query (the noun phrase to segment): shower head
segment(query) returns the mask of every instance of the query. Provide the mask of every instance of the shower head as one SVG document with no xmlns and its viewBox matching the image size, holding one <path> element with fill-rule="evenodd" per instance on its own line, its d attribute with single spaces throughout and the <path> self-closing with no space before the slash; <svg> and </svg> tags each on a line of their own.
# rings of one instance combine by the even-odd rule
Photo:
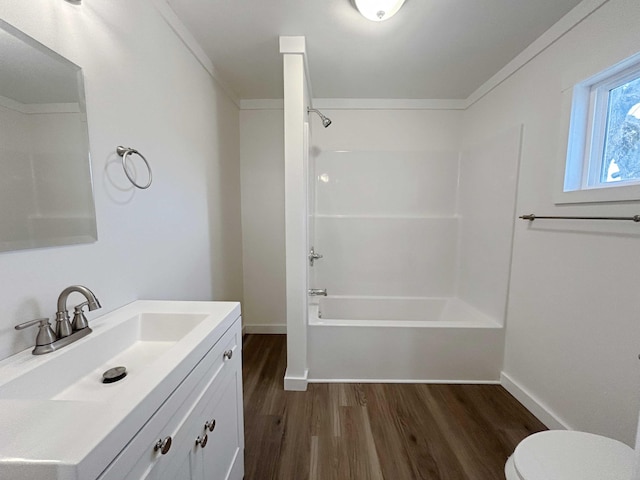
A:
<svg viewBox="0 0 640 480">
<path fill-rule="evenodd" d="M 322 123 L 325 128 L 327 128 L 332 122 L 329 118 L 322 114 L 319 110 L 308 107 L 307 108 L 307 113 L 314 112 L 318 114 L 321 119 Z"/>
</svg>

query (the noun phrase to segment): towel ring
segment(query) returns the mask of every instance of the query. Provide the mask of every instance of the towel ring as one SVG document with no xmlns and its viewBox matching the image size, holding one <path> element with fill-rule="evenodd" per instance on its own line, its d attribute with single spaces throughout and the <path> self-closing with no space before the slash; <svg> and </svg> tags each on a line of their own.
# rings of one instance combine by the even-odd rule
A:
<svg viewBox="0 0 640 480">
<path fill-rule="evenodd" d="M 135 149 L 121 146 L 118 146 L 116 150 L 117 154 L 122 157 L 122 164 L 125 174 L 131 183 L 136 187 L 140 189 L 148 189 L 152 182 L 152 171 L 150 166 L 148 162 L 144 156 L 140 152 Z M 148 170 L 149 178 L 147 184 L 143 186 L 135 182 L 135 181 L 131 176 L 128 170 L 126 162 L 129 155 L 136 154 L 142 159 L 146 166 Z"/>
</svg>

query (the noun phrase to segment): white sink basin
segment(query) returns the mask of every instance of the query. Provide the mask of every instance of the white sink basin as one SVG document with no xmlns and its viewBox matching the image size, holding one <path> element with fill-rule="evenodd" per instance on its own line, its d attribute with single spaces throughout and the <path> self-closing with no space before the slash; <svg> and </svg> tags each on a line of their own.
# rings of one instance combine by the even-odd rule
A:
<svg viewBox="0 0 640 480">
<path fill-rule="evenodd" d="M 0 385 L 0 399 L 18 398 L 25 399 L 77 400 L 88 401 L 108 401 L 145 373 L 147 368 L 164 355 L 209 315 L 203 314 L 165 313 L 141 313 L 120 322 L 116 325 L 103 325 L 109 329 L 96 327 L 94 332 L 75 348 L 62 353 L 64 349 L 55 356 L 45 358 L 31 369 L 26 369 L 14 379 Z M 106 384 L 102 382 L 104 371 L 117 366 L 126 366 L 128 376 L 116 383 Z"/>
<path fill-rule="evenodd" d="M 157 410 L 218 339 L 240 315 L 240 305 L 235 302 L 183 302 L 138 301 L 89 322 L 93 333 L 55 352 L 34 356 L 29 349 L 0 362 L 0 478 L 29 479 L 28 467 L 55 464 L 57 478 L 95 478 L 106 466 L 99 463 L 113 458 L 143 425 L 151 412 Z M 104 371 L 117 366 L 126 366 L 128 376 L 114 383 L 105 384 L 101 381 Z"/>
</svg>

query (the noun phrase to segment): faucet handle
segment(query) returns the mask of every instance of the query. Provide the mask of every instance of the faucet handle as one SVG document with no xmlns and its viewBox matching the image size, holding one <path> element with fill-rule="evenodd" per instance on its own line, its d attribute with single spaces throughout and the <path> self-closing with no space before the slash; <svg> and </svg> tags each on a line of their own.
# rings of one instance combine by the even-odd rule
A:
<svg viewBox="0 0 640 480">
<path fill-rule="evenodd" d="M 20 330 L 39 324 L 39 330 L 36 339 L 36 346 L 48 345 L 52 343 L 57 339 L 55 334 L 52 328 L 48 318 L 40 318 L 22 323 L 15 326 L 15 330 Z"/>
<path fill-rule="evenodd" d="M 72 323 L 72 329 L 74 332 L 88 327 L 88 321 L 82 310 L 84 307 L 89 305 L 89 301 L 86 301 L 74 307 L 74 315 Z"/>
<path fill-rule="evenodd" d="M 42 325 L 45 324 L 50 324 L 49 322 L 49 318 L 38 318 L 33 320 L 32 320 L 19 324 L 14 327 L 17 330 L 21 330 L 35 325 L 39 323 Z"/>
</svg>

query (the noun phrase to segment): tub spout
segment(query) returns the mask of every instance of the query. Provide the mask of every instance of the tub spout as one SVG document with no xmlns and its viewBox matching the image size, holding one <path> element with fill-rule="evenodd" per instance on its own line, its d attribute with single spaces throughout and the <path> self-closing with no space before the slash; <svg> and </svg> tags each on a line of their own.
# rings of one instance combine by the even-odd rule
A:
<svg viewBox="0 0 640 480">
<path fill-rule="evenodd" d="M 311 296 L 327 296 L 327 289 L 309 289 L 308 291 L 308 295 Z"/>
</svg>

